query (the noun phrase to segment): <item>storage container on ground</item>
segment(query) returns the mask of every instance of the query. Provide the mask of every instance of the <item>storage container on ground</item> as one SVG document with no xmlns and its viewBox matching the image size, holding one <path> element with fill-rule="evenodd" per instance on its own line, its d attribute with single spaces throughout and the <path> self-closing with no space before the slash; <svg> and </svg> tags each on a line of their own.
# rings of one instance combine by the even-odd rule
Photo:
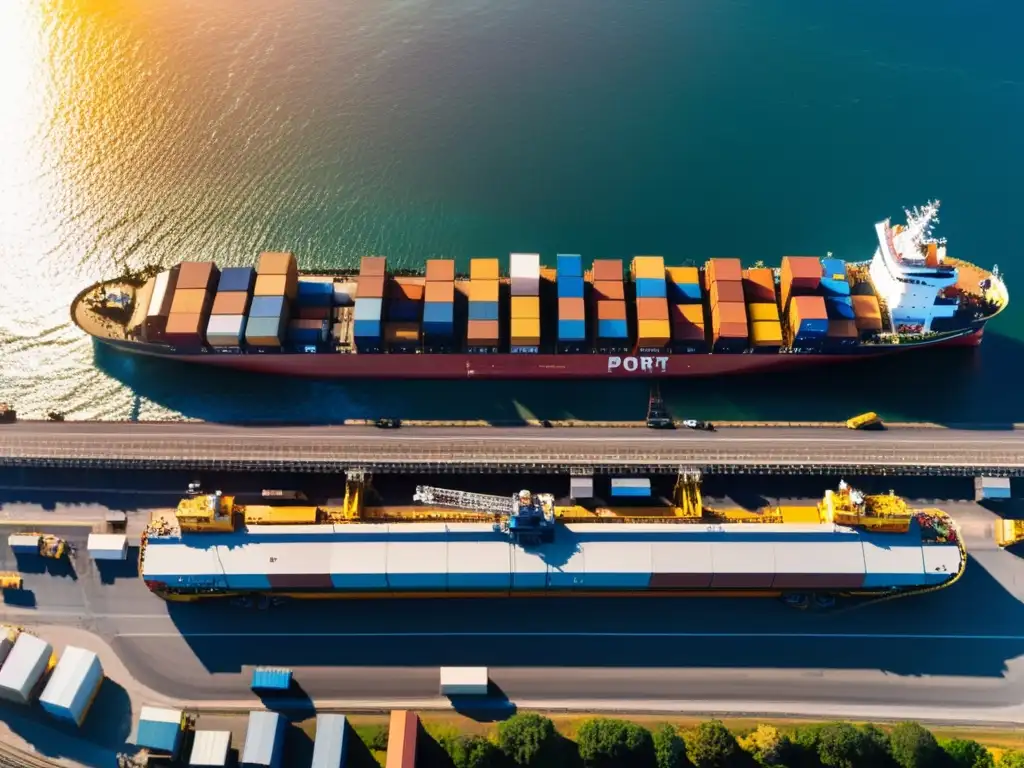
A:
<svg viewBox="0 0 1024 768">
<path fill-rule="evenodd" d="M 8 544 L 11 550 L 16 554 L 39 554 L 40 538 L 39 534 L 11 534 L 8 538 Z"/>
<path fill-rule="evenodd" d="M 53 648 L 49 643 L 33 635 L 23 632 L 18 637 L 0 670 L 0 698 L 22 704 L 30 703 L 53 655 Z"/>
<path fill-rule="evenodd" d="M 348 749 L 348 726 L 346 716 L 338 714 L 318 714 L 316 720 L 316 726 L 315 737 L 311 768 L 345 768 Z"/>
<path fill-rule="evenodd" d="M 643 498 L 651 496 L 651 484 L 649 478 L 611 478 L 611 495 L 614 497 L 639 497 Z"/>
<path fill-rule="evenodd" d="M 245 768 L 279 768 L 282 763 L 285 720 L 280 713 L 265 711 L 250 711 L 245 741 L 239 764 Z"/>
<path fill-rule="evenodd" d="M 61 655 L 59 660 L 40 696 L 40 704 L 43 710 L 55 718 L 82 725 L 94 700 L 103 683 L 104 675 L 100 661 L 96 653 L 88 650 L 72 646 L 68 646 Z"/>
<path fill-rule="evenodd" d="M 126 560 L 128 545 L 126 534 L 112 534 L 90 533 L 87 542 L 87 551 L 94 560 Z"/>
<path fill-rule="evenodd" d="M 231 740 L 231 731 L 216 731 L 200 730 L 195 732 L 189 761 L 188 765 L 197 768 L 221 768 L 228 765 Z"/>
<path fill-rule="evenodd" d="M 1011 483 L 1010 478 L 1002 477 L 977 477 L 974 482 L 975 492 L 975 499 L 978 501 L 986 500 L 1007 499 L 1011 498 Z"/>
<path fill-rule="evenodd" d="M 489 682 L 487 667 L 440 667 L 440 692 L 442 696 L 486 696 L 488 692 Z"/>
<path fill-rule="evenodd" d="M 141 710 L 137 727 L 134 736 L 130 741 L 135 745 L 163 755 L 177 756 L 181 743 L 184 723 L 184 714 L 181 710 L 144 706 Z"/>
<path fill-rule="evenodd" d="M 292 681 L 292 672 L 290 669 L 263 667 L 257 667 L 253 672 L 251 687 L 253 691 L 286 691 L 290 688 Z"/>
</svg>

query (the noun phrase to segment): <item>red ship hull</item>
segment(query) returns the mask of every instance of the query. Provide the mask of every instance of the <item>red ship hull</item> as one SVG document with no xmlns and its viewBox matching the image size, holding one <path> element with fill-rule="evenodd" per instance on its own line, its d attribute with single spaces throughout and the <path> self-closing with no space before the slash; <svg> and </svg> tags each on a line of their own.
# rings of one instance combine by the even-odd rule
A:
<svg viewBox="0 0 1024 768">
<path fill-rule="evenodd" d="M 647 354 L 625 355 L 589 354 L 271 354 L 246 353 L 236 354 L 183 354 L 160 346 L 131 342 L 104 341 L 122 350 L 184 362 L 257 373 L 327 379 L 361 378 L 366 379 L 584 379 L 654 377 L 708 377 L 774 371 L 847 362 L 906 352 L 928 347 L 976 346 L 981 343 L 983 328 L 977 327 L 960 335 L 914 344 L 863 346 L 841 354 L 780 353 L 770 354 Z"/>
</svg>

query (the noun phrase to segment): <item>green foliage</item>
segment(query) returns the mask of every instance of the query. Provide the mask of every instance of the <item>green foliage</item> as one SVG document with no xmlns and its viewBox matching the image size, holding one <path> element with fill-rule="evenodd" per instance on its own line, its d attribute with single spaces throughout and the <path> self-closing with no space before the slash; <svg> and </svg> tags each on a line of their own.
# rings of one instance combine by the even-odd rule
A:
<svg viewBox="0 0 1024 768">
<path fill-rule="evenodd" d="M 864 733 L 849 723 L 834 722 L 824 725 L 818 733 L 817 752 L 821 764 L 827 768 L 860 768 L 868 765 L 866 757 L 867 747 Z"/>
<path fill-rule="evenodd" d="M 1024 751 L 1013 750 L 1009 750 L 1003 753 L 998 764 L 998 768 L 1024 768 Z"/>
<path fill-rule="evenodd" d="M 700 724 L 687 751 L 692 762 L 698 768 L 732 768 L 740 763 L 743 756 L 736 739 L 720 720 L 714 720 Z"/>
<path fill-rule="evenodd" d="M 652 735 L 647 729 L 632 722 L 613 719 L 596 718 L 585 721 L 579 728 L 576 741 L 580 756 L 587 768 L 655 768 L 655 756 Z"/>
<path fill-rule="evenodd" d="M 563 762 L 560 753 L 560 738 L 556 732 L 553 722 L 548 718 L 534 713 L 515 714 L 500 724 L 498 732 L 498 743 L 501 750 L 515 765 L 530 768 L 561 768 Z"/>
<path fill-rule="evenodd" d="M 903 722 L 894 727 L 890 734 L 890 747 L 892 756 L 900 768 L 942 768 L 946 756 L 939 746 L 933 735 L 926 729 L 914 722 Z"/>
<path fill-rule="evenodd" d="M 377 726 L 364 737 L 364 742 L 368 749 L 375 751 L 386 751 L 389 737 L 389 727 L 386 725 Z"/>
<path fill-rule="evenodd" d="M 685 742 L 673 725 L 666 724 L 662 726 L 653 733 L 653 740 L 655 755 L 656 768 L 685 768 L 687 764 Z"/>
<path fill-rule="evenodd" d="M 500 768 L 505 760 L 504 756 L 497 746 L 485 738 L 478 736 L 469 735 L 442 739 L 442 746 L 451 758 L 455 768 Z"/>
<path fill-rule="evenodd" d="M 863 735 L 863 749 L 867 764 L 873 768 L 885 768 L 894 764 L 892 756 L 889 735 L 877 726 L 872 724 L 866 724 L 860 728 Z"/>
<path fill-rule="evenodd" d="M 978 742 L 970 739 L 951 739 L 941 746 L 950 759 L 952 768 L 994 768 L 995 762 L 990 752 Z"/>
<path fill-rule="evenodd" d="M 793 746 L 789 738 L 784 734 L 780 734 L 774 726 L 760 724 L 756 730 L 739 740 L 740 747 L 749 754 L 762 766 L 785 766 L 793 751 Z"/>
</svg>

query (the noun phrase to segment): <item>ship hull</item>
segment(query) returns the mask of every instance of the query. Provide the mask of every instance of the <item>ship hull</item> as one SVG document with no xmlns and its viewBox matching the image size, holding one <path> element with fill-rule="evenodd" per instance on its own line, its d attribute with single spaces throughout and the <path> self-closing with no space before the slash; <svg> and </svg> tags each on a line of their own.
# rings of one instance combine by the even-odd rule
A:
<svg viewBox="0 0 1024 768">
<path fill-rule="evenodd" d="M 750 354 L 741 353 L 679 354 L 640 353 L 633 355 L 583 354 L 382 354 L 213 352 L 189 353 L 159 345 L 98 338 L 100 342 L 125 352 L 195 364 L 254 373 L 324 379 L 470 379 L 493 380 L 530 379 L 581 379 L 657 377 L 671 378 L 708 377 L 780 371 L 803 367 L 821 366 L 903 353 L 925 348 L 980 345 L 985 327 L 983 323 L 936 339 L 893 345 L 860 345 L 843 352 Z"/>
</svg>

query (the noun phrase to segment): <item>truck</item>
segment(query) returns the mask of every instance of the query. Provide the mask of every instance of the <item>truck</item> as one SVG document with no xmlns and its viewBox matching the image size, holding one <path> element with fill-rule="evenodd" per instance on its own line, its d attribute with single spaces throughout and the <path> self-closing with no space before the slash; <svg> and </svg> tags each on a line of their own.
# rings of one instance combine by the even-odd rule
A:
<svg viewBox="0 0 1024 768">
<path fill-rule="evenodd" d="M 884 424 L 876 412 L 866 412 L 851 418 L 846 421 L 846 428 L 854 430 L 879 430 L 884 429 Z"/>
<path fill-rule="evenodd" d="M 36 554 L 44 558 L 53 559 L 61 559 L 67 551 L 67 544 L 63 539 L 55 535 L 32 532 L 15 534 L 10 535 L 8 539 L 9 546 L 15 554 Z"/>
<path fill-rule="evenodd" d="M 440 672 L 440 691 L 443 696 L 487 696 L 489 686 L 488 669 L 484 667 L 441 667 Z"/>
</svg>

